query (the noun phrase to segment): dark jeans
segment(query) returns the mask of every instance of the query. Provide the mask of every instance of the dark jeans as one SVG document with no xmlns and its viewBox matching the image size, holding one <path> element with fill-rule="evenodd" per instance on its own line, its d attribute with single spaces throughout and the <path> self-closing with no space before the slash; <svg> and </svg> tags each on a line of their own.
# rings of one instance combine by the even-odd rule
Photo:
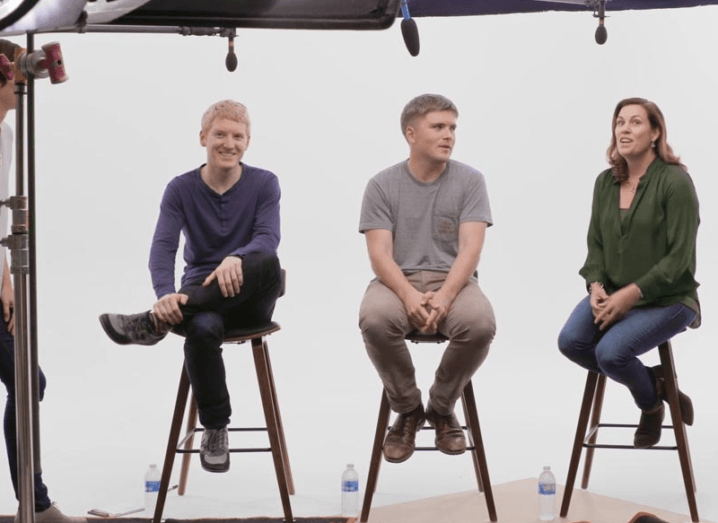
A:
<svg viewBox="0 0 718 523">
<path fill-rule="evenodd" d="M 590 295 L 580 302 L 570 316 L 559 336 L 559 349 L 567 358 L 588 370 L 605 375 L 619 383 L 627 386 L 639 408 L 647 410 L 655 406 L 658 400 L 652 376 L 638 357 L 683 331 L 695 318 L 696 312 L 680 303 L 662 307 L 647 307 L 629 310 L 621 319 L 604 331 L 599 331 L 598 327 L 593 323 L 594 319 L 590 306 Z"/>
<path fill-rule="evenodd" d="M 7 398 L 4 419 L 4 433 L 12 482 L 16 497 L 18 496 L 17 430 L 16 423 L 14 344 L 14 337 L 8 333 L 6 324 L 0 317 L 0 379 L 7 389 Z M 40 512 L 50 507 L 51 502 L 48 496 L 47 489 L 42 480 L 41 474 L 36 474 L 34 480 L 35 498 L 35 511 Z M 46 383 L 46 379 L 41 369 L 39 373 L 40 399 L 43 399 Z M 0 312 L 2 307 L 0 302 Z"/>
<path fill-rule="evenodd" d="M 280 265 L 277 256 L 255 253 L 243 257 L 243 283 L 239 293 L 233 297 L 223 297 L 216 279 L 209 287 L 202 287 L 202 280 L 185 284 L 178 292 L 189 295 L 188 304 L 181 306 L 184 319 L 179 329 L 185 334 L 185 365 L 198 408 L 200 421 L 204 427 L 212 429 L 222 428 L 228 425 L 231 412 L 230 399 L 226 384 L 226 376 L 221 347 L 226 329 L 253 327 L 268 323 L 271 319 L 275 304 L 281 289 Z"/>
</svg>

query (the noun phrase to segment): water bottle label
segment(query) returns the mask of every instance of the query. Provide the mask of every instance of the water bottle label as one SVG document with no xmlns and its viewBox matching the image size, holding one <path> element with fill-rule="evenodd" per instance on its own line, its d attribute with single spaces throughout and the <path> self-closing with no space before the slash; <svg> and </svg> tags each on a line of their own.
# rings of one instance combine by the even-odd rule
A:
<svg viewBox="0 0 718 523">
<path fill-rule="evenodd" d="M 556 491 L 556 487 L 555 484 L 539 484 L 539 494 L 544 495 L 555 495 Z"/>
<path fill-rule="evenodd" d="M 342 492 L 357 492 L 358 490 L 358 481 L 343 481 L 342 484 Z"/>
<path fill-rule="evenodd" d="M 159 492 L 160 485 L 160 481 L 145 481 L 145 492 L 148 493 L 154 493 Z"/>
</svg>

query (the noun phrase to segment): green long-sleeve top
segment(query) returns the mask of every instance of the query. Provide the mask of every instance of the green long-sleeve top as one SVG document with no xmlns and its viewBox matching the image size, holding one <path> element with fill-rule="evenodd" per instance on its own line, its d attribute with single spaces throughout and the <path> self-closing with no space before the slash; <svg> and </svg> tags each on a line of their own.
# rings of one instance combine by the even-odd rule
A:
<svg viewBox="0 0 718 523">
<path fill-rule="evenodd" d="M 610 169 L 603 172 L 597 178 L 594 189 L 591 220 L 587 237 L 588 253 L 586 261 L 579 274 L 585 278 L 587 285 L 593 282 L 601 282 L 609 294 L 631 283 L 635 283 L 644 295 L 635 306 L 665 306 L 680 302 L 698 312 L 692 327 L 700 324 L 700 309 L 696 290 L 699 284 L 694 278 L 696 267 L 696 236 L 699 223 L 698 201 L 690 175 L 677 166 L 666 164 L 657 157 L 640 181 L 630 208 L 622 217 L 619 207 L 620 184 L 615 179 Z"/>
</svg>

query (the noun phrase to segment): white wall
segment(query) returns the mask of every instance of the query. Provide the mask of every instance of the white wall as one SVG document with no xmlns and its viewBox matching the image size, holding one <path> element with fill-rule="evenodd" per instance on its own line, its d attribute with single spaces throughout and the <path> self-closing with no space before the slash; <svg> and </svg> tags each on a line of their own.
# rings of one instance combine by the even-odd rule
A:
<svg viewBox="0 0 718 523">
<path fill-rule="evenodd" d="M 234 74 L 224 70 L 225 41 L 215 38 L 127 35 L 50 35 L 37 38 L 37 45 L 60 40 L 71 81 L 58 86 L 37 82 L 39 327 L 41 363 L 50 380 L 43 408 L 43 464 L 51 495 L 68 512 L 81 513 L 94 506 L 135 505 L 147 463 L 161 462 L 182 356 L 179 337 L 150 348 L 116 346 L 105 337 L 96 318 L 102 312 L 139 312 L 154 301 L 146 260 L 162 191 L 172 177 L 198 166 L 205 158 L 198 141 L 200 115 L 209 104 L 226 97 L 244 102 L 251 110 L 253 136 L 245 162 L 275 171 L 283 189 L 281 259 L 288 272 L 287 292 L 274 314 L 284 329 L 269 339 L 298 493 L 295 504 L 298 515 L 337 511 L 339 476 L 346 462 L 354 462 L 365 481 L 381 385 L 365 353 L 357 325 L 358 306 L 371 272 L 357 224 L 362 194 L 368 178 L 408 154 L 397 123 L 403 104 L 418 93 L 439 91 L 454 100 L 461 112 L 454 157 L 481 170 L 486 176 L 496 226 L 489 230 L 480 266 L 480 282 L 497 312 L 498 332 L 489 357 L 474 379 L 491 476 L 495 484 L 536 475 L 549 463 L 564 482 L 585 373 L 558 354 L 555 339 L 568 314 L 585 292 L 577 272 L 583 262 L 593 180 L 604 167 L 613 107 L 621 97 L 644 96 L 657 102 L 666 115 L 670 143 L 688 166 L 702 203 L 698 266 L 704 326 L 677 338 L 674 349 L 683 389 L 695 399 L 697 421 L 689 432 L 702 516 L 718 521 L 714 446 L 718 418 L 715 405 L 716 267 L 715 153 L 718 77 L 716 67 L 718 7 L 681 10 L 615 13 L 608 19 L 609 41 L 603 47 L 593 43 L 595 20 L 587 13 L 418 19 L 423 50 L 416 59 L 405 51 L 398 26 L 378 33 L 240 30 L 236 43 L 240 66 Z M 592 490 L 688 513 L 675 453 L 603 453 L 598 454 Z M 233 457 L 233 471 L 219 478 L 194 470 L 191 492 L 202 499 L 239 500 L 232 513 L 281 513 L 270 457 Z M 424 454 L 399 467 L 384 466 L 376 504 L 475 488 L 469 460 Z M 229 347 L 226 352 L 236 420 L 262 418 L 248 349 Z M 633 423 L 639 414 L 624 388 L 610 386 L 606 414 Z M 420 383 L 427 391 L 440 351 L 423 346 L 414 350 Z M 16 510 L 7 474 L 0 474 L 0 514 Z"/>
</svg>

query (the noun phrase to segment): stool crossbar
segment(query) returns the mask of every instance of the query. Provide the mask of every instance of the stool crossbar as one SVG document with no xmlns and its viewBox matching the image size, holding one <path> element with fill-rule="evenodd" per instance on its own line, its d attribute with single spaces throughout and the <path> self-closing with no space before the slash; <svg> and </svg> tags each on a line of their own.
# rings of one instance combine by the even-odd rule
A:
<svg viewBox="0 0 718 523">
<path fill-rule="evenodd" d="M 289 496 L 295 493 L 282 422 L 267 344 L 265 337 L 279 330 L 280 326 L 274 322 L 257 328 L 229 330 L 224 339 L 224 343 L 240 344 L 249 341 L 251 344 L 266 424 L 266 427 L 246 428 L 227 428 L 231 432 L 267 432 L 271 447 L 230 448 L 230 453 L 267 452 L 272 453 L 285 520 L 289 522 L 294 522 Z M 178 494 L 185 495 L 191 455 L 199 452 L 193 445 L 194 435 L 205 430 L 197 427 L 198 413 L 196 402 L 191 394 L 188 375 L 183 364 L 162 473 L 159 494 L 152 523 L 160 523 L 165 503 L 174 461 L 176 454 L 183 454 Z M 180 440 L 181 426 L 189 399 L 189 405 L 185 436 Z"/>
<path fill-rule="evenodd" d="M 466 431 L 468 440 L 467 450 L 472 456 L 479 492 L 484 493 L 490 520 L 496 522 L 497 518 L 480 427 L 474 392 L 471 381 L 469 381 L 462 392 L 462 403 L 466 424 L 461 427 Z M 380 406 L 369 471 L 360 520 L 361 523 L 367 523 L 374 493 L 375 492 L 381 463 L 384 440 L 389 427 L 391 411 L 385 388 L 381 396 Z M 448 341 L 446 337 L 440 334 L 429 335 L 416 332 L 406 335 L 406 339 L 415 343 L 442 343 Z M 440 450 L 435 446 L 430 447 L 415 447 L 416 451 L 435 451 Z M 429 427 L 425 427 L 421 430 L 434 430 Z"/>
<path fill-rule="evenodd" d="M 658 346 L 660 360 L 663 371 L 666 389 L 666 394 L 672 421 L 672 425 L 663 425 L 663 429 L 673 429 L 677 445 L 660 446 L 656 445 L 647 449 L 637 449 L 631 445 L 597 444 L 599 428 L 636 428 L 637 424 L 621 424 L 601 423 L 600 420 L 606 384 L 606 377 L 593 372 L 588 373 L 569 469 L 560 512 L 562 519 L 567 516 L 582 451 L 586 450 L 581 488 L 587 490 L 595 449 L 665 450 L 677 451 L 681 468 L 692 522 L 699 522 L 695 493 L 696 488 L 686 431 L 681 415 L 678 397 L 678 385 L 670 340 Z"/>
</svg>

